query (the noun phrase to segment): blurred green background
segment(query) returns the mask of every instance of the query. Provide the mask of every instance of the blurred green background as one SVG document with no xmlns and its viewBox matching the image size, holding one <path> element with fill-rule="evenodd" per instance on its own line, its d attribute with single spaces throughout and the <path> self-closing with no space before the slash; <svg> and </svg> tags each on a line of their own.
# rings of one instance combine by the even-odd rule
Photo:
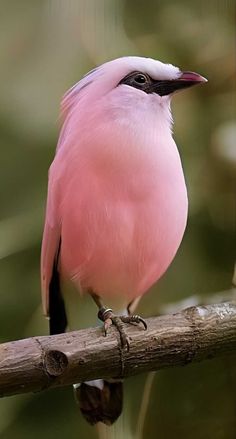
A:
<svg viewBox="0 0 236 439">
<path fill-rule="evenodd" d="M 0 118 L 1 167 L 0 180 L 0 342 L 48 333 L 47 323 L 42 315 L 39 276 L 39 261 L 47 183 L 47 171 L 54 154 L 59 130 L 58 117 L 59 102 L 63 93 L 91 68 L 109 59 L 129 54 L 148 56 L 175 64 L 183 69 L 197 71 L 209 79 L 208 84 L 178 94 L 173 101 L 174 136 L 180 149 L 188 187 L 190 206 L 188 226 L 181 248 L 167 273 L 141 302 L 139 312 L 144 316 L 172 311 L 188 305 L 231 299 L 235 292 L 231 287 L 234 263 L 236 152 L 235 141 L 236 127 L 234 110 L 235 100 L 235 2 L 230 0 L 187 1 L 161 0 L 0 0 L 0 79 L 1 95 Z M 231 357 L 159 372 L 154 376 L 148 408 L 142 434 L 136 432 L 146 375 L 129 378 L 125 384 L 125 404 L 124 413 L 118 423 L 108 431 L 99 432 L 100 438 L 155 439 L 236 439 L 236 358 Z M 96 438 L 99 434 L 82 419 L 74 402 L 71 388 L 64 388 L 33 395 L 23 395 L 2 399 L 0 403 L 0 439 L 55 438 Z M 89 299 L 70 296 L 75 311 L 71 313 L 71 328 L 84 327 L 95 323 L 96 309 Z"/>
</svg>

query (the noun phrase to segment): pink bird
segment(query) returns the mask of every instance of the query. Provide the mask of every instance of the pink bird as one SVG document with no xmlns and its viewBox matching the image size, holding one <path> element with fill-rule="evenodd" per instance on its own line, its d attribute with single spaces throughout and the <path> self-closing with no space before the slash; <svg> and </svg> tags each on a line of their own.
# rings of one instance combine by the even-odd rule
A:
<svg viewBox="0 0 236 439">
<path fill-rule="evenodd" d="M 177 91 L 207 81 L 201 75 L 191 72 L 182 72 L 179 68 L 153 59 L 138 57 L 123 57 L 106 63 L 88 73 L 64 95 L 61 108 L 63 124 L 54 160 L 50 168 L 46 216 L 42 247 L 41 266 L 42 295 L 44 313 L 50 317 L 50 334 L 65 332 L 67 324 L 65 308 L 60 287 L 61 278 L 71 279 L 81 293 L 91 295 L 99 309 L 98 317 L 104 322 L 105 333 L 111 323 L 116 326 L 120 334 L 122 346 L 129 343 L 124 328 L 124 323 L 134 322 L 146 325 L 142 318 L 132 314 L 139 299 L 164 273 L 173 259 L 181 242 L 186 227 L 188 204 L 186 187 L 179 153 L 172 136 L 172 119 L 170 105 L 172 95 Z M 74 386 L 82 413 L 91 424 L 101 421 L 111 425 L 122 411 L 122 383 L 99 380 Z M 103 301 L 107 304 L 115 303 L 117 307 L 127 308 L 127 315 L 117 317 L 111 309 L 104 306 Z"/>
</svg>

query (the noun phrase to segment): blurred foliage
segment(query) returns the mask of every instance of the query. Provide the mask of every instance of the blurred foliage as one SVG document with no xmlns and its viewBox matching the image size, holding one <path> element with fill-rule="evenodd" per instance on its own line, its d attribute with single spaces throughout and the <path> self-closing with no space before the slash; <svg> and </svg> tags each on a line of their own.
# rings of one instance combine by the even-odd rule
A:
<svg viewBox="0 0 236 439">
<path fill-rule="evenodd" d="M 148 56 L 178 65 L 183 69 L 197 71 L 210 79 L 207 85 L 181 93 L 174 99 L 173 108 L 175 122 L 174 135 L 181 152 L 188 188 L 190 203 L 189 222 L 183 243 L 174 262 L 164 277 L 142 301 L 138 310 L 144 315 L 156 314 L 170 303 L 188 299 L 188 304 L 211 300 L 212 293 L 228 290 L 219 297 L 229 299 L 234 260 L 235 181 L 236 155 L 235 141 L 236 127 L 234 110 L 235 100 L 235 54 L 234 29 L 235 4 L 233 0 L 183 1 L 167 0 L 38 0 L 0 0 L 1 103 L 0 112 L 1 173 L 0 177 L 1 195 L 0 228 L 0 341 L 5 341 L 47 333 L 47 323 L 42 316 L 40 300 L 39 268 L 40 248 L 47 183 L 47 170 L 53 157 L 58 134 L 58 108 L 61 95 L 86 72 L 95 65 L 111 58 L 129 54 Z M 158 372 L 155 377 L 145 424 L 143 437 L 165 439 L 208 439 L 234 439 L 236 435 L 236 368 L 233 359 L 223 358 L 202 364 Z M 85 423 L 77 411 L 70 388 L 57 389 L 37 395 L 22 395 L 0 400 L 0 439 L 42 438 L 97 438 L 97 431 Z M 125 408 L 121 420 L 102 437 L 136 438 L 135 431 L 146 376 L 139 376 L 127 380 L 125 384 Z M 85 327 L 94 323 L 95 309 L 88 299 L 83 299 L 71 294 L 73 309 L 71 313 L 71 327 Z"/>
</svg>

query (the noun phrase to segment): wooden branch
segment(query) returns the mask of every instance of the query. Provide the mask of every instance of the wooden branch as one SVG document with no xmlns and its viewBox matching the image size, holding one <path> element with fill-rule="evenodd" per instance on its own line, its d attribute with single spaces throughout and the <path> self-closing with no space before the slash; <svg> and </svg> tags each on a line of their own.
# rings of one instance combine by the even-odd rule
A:
<svg viewBox="0 0 236 439">
<path fill-rule="evenodd" d="M 35 337 L 6 343 L 0 345 L 0 397 L 19 393 L 34 392 L 50 388 L 98 378 L 125 377 L 147 371 L 151 371 L 168 367 L 183 366 L 187 364 L 234 353 L 236 352 L 236 303 L 227 302 L 214 305 L 190 307 L 178 313 L 154 318 L 150 318 L 146 320 L 148 327 L 147 332 L 140 326 L 127 325 L 127 333 L 130 338 L 130 350 L 121 350 L 119 335 L 113 327 L 105 338 L 100 327 L 83 330 L 52 336 Z"/>
</svg>

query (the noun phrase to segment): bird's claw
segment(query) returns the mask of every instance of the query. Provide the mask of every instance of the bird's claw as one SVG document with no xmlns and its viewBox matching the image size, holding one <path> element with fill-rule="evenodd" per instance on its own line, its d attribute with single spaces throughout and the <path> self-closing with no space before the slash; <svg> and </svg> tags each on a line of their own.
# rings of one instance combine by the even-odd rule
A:
<svg viewBox="0 0 236 439">
<path fill-rule="evenodd" d="M 128 323 L 132 324 L 136 323 L 137 324 L 142 323 L 144 327 L 145 331 L 147 329 L 147 325 L 144 319 L 137 315 L 125 316 L 116 316 L 111 309 L 103 307 L 99 309 L 98 316 L 99 319 L 104 322 L 103 328 L 104 334 L 104 336 L 106 336 L 109 328 L 112 324 L 116 327 L 119 333 L 122 347 L 123 348 L 127 347 L 127 351 L 129 351 L 130 345 L 130 341 L 125 331 L 125 326 L 124 324 Z"/>
<path fill-rule="evenodd" d="M 105 320 L 103 326 L 104 336 L 107 336 L 107 333 L 109 328 L 112 324 L 112 320 L 113 319 L 109 318 Z"/>
<path fill-rule="evenodd" d="M 124 323 L 131 323 L 129 324 L 138 323 L 136 324 L 142 323 L 143 326 L 146 331 L 147 329 L 147 325 L 144 319 L 142 318 L 138 315 L 131 315 L 129 316 L 122 316 L 120 317 L 121 319 Z"/>
</svg>

